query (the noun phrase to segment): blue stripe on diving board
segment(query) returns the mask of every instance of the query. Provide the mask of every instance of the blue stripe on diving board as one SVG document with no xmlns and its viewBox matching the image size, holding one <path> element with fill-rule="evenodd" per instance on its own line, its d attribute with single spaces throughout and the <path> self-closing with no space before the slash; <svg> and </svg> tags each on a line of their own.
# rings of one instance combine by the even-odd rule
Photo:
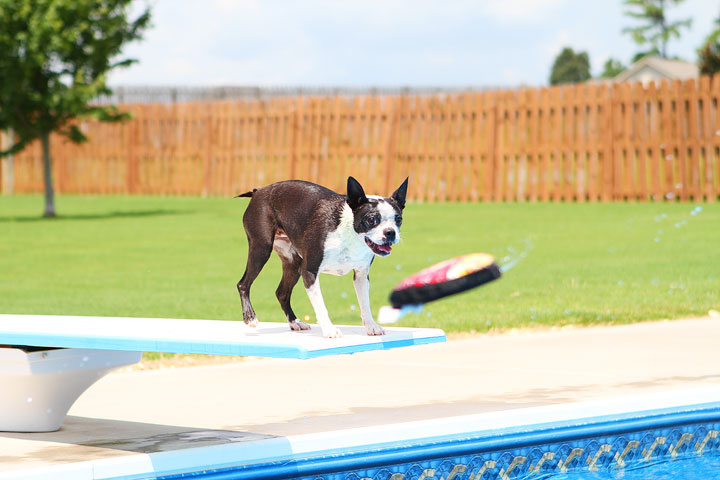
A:
<svg viewBox="0 0 720 480">
<path fill-rule="evenodd" d="M 303 358 L 315 358 L 324 356 L 344 354 L 351 354 L 366 351 L 382 350 L 401 347 L 420 345 L 443 342 L 447 341 L 445 335 L 441 335 L 443 336 L 415 338 L 392 340 L 384 340 L 380 342 L 365 344 L 358 346 L 339 347 L 321 350 L 307 351 L 308 356 Z M 358 349 L 359 346 L 363 348 Z"/>
<path fill-rule="evenodd" d="M 231 321 L 106 317 L 86 317 L 27 315 L 0 315 L 0 344 L 21 345 L 68 348 L 83 348 L 111 350 L 268 357 L 304 359 L 441 342 L 446 340 L 443 330 L 393 327 L 386 328 L 387 335 L 379 337 L 368 337 L 363 327 L 355 326 L 340 326 L 346 337 L 339 339 L 324 339 L 316 326 L 309 332 L 292 332 L 281 323 L 261 323 L 255 331 Z"/>
<path fill-rule="evenodd" d="M 110 350 L 173 353 L 224 355 L 290 358 L 308 358 L 308 351 L 301 346 L 266 343 L 250 344 L 243 344 L 235 342 L 212 342 L 194 343 L 183 340 L 144 339 L 131 337 L 98 337 L 50 334 L 21 334 L 3 333 L 0 337 L 0 341 L 4 344 L 54 347 L 67 348 L 84 348 Z"/>
<path fill-rule="evenodd" d="M 400 339 L 314 350 L 309 350 L 299 345 L 275 344 L 271 343 L 243 344 L 232 342 L 189 343 L 185 341 L 139 339 L 120 337 L 84 337 L 36 334 L 3 334 L 0 338 L 2 344 L 58 347 L 63 348 L 84 348 L 109 350 L 219 355 L 306 359 L 326 356 L 348 354 L 443 342 L 447 340 L 445 336 Z"/>
</svg>

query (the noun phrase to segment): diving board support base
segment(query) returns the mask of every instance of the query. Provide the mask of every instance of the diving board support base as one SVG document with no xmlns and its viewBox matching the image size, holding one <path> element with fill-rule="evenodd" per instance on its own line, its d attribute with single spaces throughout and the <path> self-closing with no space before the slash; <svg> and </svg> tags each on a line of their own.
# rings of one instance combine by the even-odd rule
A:
<svg viewBox="0 0 720 480">
<path fill-rule="evenodd" d="M 142 352 L 68 348 L 28 351 L 18 348 L 2 347 L 0 351 L 0 384 L 2 388 L 0 395 L 0 431 L 25 432 L 44 432 L 55 431 L 59 429 L 69 409 L 83 392 L 98 380 L 114 369 L 140 362 Z"/>
<path fill-rule="evenodd" d="M 0 348 L 0 431 L 22 431 L 29 432 L 52 431 L 59 429 L 65 415 L 80 394 L 112 369 L 138 362 L 143 352 L 161 352 L 187 354 L 225 355 L 304 359 L 443 342 L 447 339 L 440 329 L 420 328 L 385 327 L 385 336 L 368 336 L 363 326 L 337 326 L 344 333 L 342 338 L 324 339 L 321 329 L 314 324 L 309 331 L 292 332 L 286 323 L 261 322 L 253 329 L 242 322 L 180 319 L 0 314 L 0 345 L 27 346 L 32 348 Z"/>
</svg>

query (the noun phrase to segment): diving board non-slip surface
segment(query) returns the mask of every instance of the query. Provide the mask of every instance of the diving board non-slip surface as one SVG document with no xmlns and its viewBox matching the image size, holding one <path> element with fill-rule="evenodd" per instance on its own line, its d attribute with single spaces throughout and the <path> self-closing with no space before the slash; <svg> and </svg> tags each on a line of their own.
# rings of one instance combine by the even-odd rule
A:
<svg viewBox="0 0 720 480">
<path fill-rule="evenodd" d="M 197 320 L 153 318 L 34 315 L 0 314 L 0 345 L 15 345 L 133 351 L 290 358 L 304 359 L 339 354 L 350 354 L 359 352 L 425 344 L 445 341 L 445 333 L 440 329 L 385 327 L 386 336 L 368 336 L 362 326 L 338 326 L 344 336 L 338 339 L 328 339 L 323 337 L 319 326 L 313 325 L 310 331 L 292 332 L 286 323 L 260 322 L 257 328 L 252 328 L 239 321 Z"/>
</svg>

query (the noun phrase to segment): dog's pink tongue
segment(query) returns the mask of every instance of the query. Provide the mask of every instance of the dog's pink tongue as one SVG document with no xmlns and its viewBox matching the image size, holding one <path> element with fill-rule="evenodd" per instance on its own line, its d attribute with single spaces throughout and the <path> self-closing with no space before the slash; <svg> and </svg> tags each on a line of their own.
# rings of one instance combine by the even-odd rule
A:
<svg viewBox="0 0 720 480">
<path fill-rule="evenodd" d="M 378 245 L 379 250 L 383 251 L 384 252 L 390 253 L 392 248 L 391 244 L 385 244 L 381 245 Z"/>
</svg>

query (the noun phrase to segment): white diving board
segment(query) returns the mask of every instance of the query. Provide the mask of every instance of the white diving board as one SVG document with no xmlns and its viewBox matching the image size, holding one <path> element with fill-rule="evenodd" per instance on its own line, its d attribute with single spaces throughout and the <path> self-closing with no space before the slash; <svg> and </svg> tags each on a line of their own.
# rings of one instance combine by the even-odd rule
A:
<svg viewBox="0 0 720 480">
<path fill-rule="evenodd" d="M 386 336 L 368 336 L 362 326 L 338 326 L 344 336 L 336 339 L 324 338 L 318 326 L 312 325 L 309 331 L 293 332 L 286 323 L 261 323 L 254 329 L 239 321 L 195 320 L 151 318 L 28 315 L 0 314 L 0 431 L 44 432 L 59 429 L 70 407 L 87 388 L 111 370 L 140 361 L 142 352 L 162 352 L 306 359 L 318 357 L 441 342 L 446 340 L 444 331 L 436 329 L 385 327 Z"/>
<path fill-rule="evenodd" d="M 198 320 L 153 318 L 34 315 L 18 315 L 6 314 L 0 316 L 0 345 L 15 345 L 45 347 L 76 348 L 128 351 L 290 358 L 305 359 L 330 355 L 345 354 L 425 344 L 446 341 L 445 333 L 438 329 L 391 327 L 384 327 L 386 334 L 381 336 L 368 336 L 362 326 L 337 326 L 343 334 L 343 338 L 329 339 L 323 337 L 320 328 L 313 324 L 310 331 L 292 332 L 286 323 L 261 322 L 255 329 L 240 321 Z"/>
</svg>

